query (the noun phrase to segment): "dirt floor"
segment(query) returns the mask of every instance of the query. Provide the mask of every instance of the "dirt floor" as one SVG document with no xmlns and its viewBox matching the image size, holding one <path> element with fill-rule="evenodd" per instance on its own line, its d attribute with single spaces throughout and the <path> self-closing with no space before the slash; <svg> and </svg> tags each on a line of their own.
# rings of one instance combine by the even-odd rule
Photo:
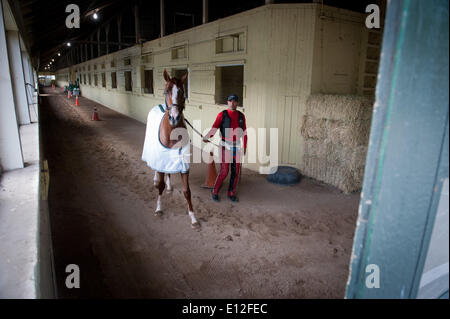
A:
<svg viewBox="0 0 450 319">
<path fill-rule="evenodd" d="M 268 183 L 265 177 L 244 169 L 238 191 L 240 203 L 233 203 L 226 198 L 227 179 L 221 191 L 221 203 L 212 202 L 209 189 L 201 188 L 206 172 L 205 164 L 191 164 L 190 180 L 194 209 L 202 227 L 200 231 L 191 229 L 180 178 L 176 174 L 172 179 L 174 191 L 163 195 L 164 216 L 158 217 L 153 215 L 156 205 L 157 190 L 153 186 L 153 172 L 141 159 L 145 130 L 145 125 L 84 98 L 80 98 L 80 107 L 74 107 L 74 98 L 68 100 L 59 89 L 46 88 L 43 93 L 40 113 L 45 156 L 49 163 L 50 177 L 49 202 L 58 293 L 60 298 L 318 298 L 344 298 L 359 199 L 359 194 L 344 195 L 336 189 L 306 178 L 294 186 L 281 186 Z M 76 264 L 81 268 L 81 289 L 67 289 L 65 267 L 69 264 Z M 102 122 L 90 121 L 94 104 L 98 107 Z"/>
</svg>

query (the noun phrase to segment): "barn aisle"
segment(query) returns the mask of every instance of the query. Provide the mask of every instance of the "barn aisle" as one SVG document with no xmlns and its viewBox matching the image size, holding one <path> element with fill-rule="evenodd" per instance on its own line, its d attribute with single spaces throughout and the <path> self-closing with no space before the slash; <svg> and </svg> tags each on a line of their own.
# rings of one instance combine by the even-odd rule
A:
<svg viewBox="0 0 450 319">
<path fill-rule="evenodd" d="M 153 171 L 140 160 L 145 130 L 145 125 L 84 98 L 80 98 L 80 107 L 75 107 L 74 98 L 68 100 L 59 89 L 46 88 L 42 97 L 41 122 L 43 133 L 44 153 L 49 164 L 50 176 L 49 202 L 58 292 L 60 298 L 330 298 L 340 298 L 344 296 L 360 194 L 344 195 L 336 189 L 305 178 L 297 186 L 283 187 L 267 183 L 264 177 L 244 169 L 239 190 L 240 202 L 236 204 L 227 200 L 223 188 L 220 203 L 211 202 L 209 190 L 199 187 L 204 180 L 206 169 L 203 164 L 192 164 L 190 180 L 194 209 L 202 225 L 201 231 L 191 230 L 179 176 L 172 177 L 174 193 L 163 195 L 164 216 L 154 217 L 157 192 L 153 187 Z M 81 289 L 66 289 L 65 284 L 65 267 L 69 264 L 78 264 L 81 275 Z M 90 120 L 94 104 L 98 109 L 102 121 L 96 122 Z"/>
</svg>

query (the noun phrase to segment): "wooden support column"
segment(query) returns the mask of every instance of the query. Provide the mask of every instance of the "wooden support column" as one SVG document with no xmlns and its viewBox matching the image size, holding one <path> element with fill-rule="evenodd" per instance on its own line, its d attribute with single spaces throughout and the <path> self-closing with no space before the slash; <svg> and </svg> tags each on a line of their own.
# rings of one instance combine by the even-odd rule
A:
<svg viewBox="0 0 450 319">
<path fill-rule="evenodd" d="M 120 51 L 122 48 L 122 36 L 121 29 L 122 19 L 122 15 L 119 15 L 117 18 L 118 34 L 118 47 Z"/>
<path fill-rule="evenodd" d="M 108 24 L 110 23 L 106 24 L 105 28 L 106 40 L 106 54 L 109 54 L 109 32 L 110 24 Z"/>
<path fill-rule="evenodd" d="M 165 36 L 165 13 L 164 4 L 164 0 L 160 0 L 160 36 L 163 37 Z"/>
<path fill-rule="evenodd" d="M 18 124 L 15 107 L 9 58 L 8 57 L 8 53 L 5 28 L 3 17 L 3 5 L 1 0 L 0 1 L 0 71 L 2 76 L 0 78 L 0 114 L 0 164 L 3 170 L 10 170 L 24 167 Z"/>
<path fill-rule="evenodd" d="M 98 29 L 97 32 L 97 39 L 98 53 L 97 57 L 100 57 L 101 55 L 101 48 L 100 37 L 101 29 Z"/>
<path fill-rule="evenodd" d="M 91 50 L 90 58 L 92 59 L 94 58 L 93 47 L 93 39 L 94 35 L 92 33 L 90 36 L 90 52 Z"/>
<path fill-rule="evenodd" d="M 78 51 L 76 46 L 74 45 L 73 44 L 74 58 L 74 64 L 77 64 L 78 62 Z"/>
<path fill-rule="evenodd" d="M 209 0 L 203 0 L 203 9 L 202 22 L 203 24 L 208 23 L 209 19 L 208 14 L 209 16 L 209 11 L 208 4 Z"/>
<path fill-rule="evenodd" d="M 139 10 L 139 6 L 136 4 L 134 8 L 135 24 L 135 28 L 136 44 L 140 44 L 140 27 Z"/>
<path fill-rule="evenodd" d="M 7 31 L 6 34 L 8 49 L 8 56 L 11 74 L 11 78 L 17 117 L 19 125 L 30 124 L 30 117 L 28 105 L 27 94 L 25 84 L 26 80 L 25 75 L 29 75 L 28 65 L 23 65 L 22 57 L 23 59 L 20 43 L 18 31 Z"/>
</svg>

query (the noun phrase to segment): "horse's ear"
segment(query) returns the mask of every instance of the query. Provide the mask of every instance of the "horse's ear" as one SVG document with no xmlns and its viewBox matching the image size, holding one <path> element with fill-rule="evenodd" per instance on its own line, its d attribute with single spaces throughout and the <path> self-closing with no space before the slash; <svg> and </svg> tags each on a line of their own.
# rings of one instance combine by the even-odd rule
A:
<svg viewBox="0 0 450 319">
<path fill-rule="evenodd" d="M 184 74 L 181 79 L 182 84 L 185 84 L 187 80 L 188 76 L 188 72 Z"/>
<path fill-rule="evenodd" d="M 163 74 L 163 75 L 166 82 L 169 82 L 171 80 L 169 75 L 166 70 L 165 68 Z"/>
</svg>

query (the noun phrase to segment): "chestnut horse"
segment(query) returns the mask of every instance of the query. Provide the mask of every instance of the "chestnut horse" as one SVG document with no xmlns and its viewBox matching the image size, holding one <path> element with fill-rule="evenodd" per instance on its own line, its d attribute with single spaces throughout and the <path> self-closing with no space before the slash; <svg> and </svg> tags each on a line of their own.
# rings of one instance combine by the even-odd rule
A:
<svg viewBox="0 0 450 319">
<path fill-rule="evenodd" d="M 171 190 L 169 174 L 180 173 L 184 189 L 182 189 L 188 205 L 188 213 L 191 220 L 191 226 L 196 229 L 200 228 L 200 223 L 195 219 L 191 198 L 191 193 L 189 185 L 189 163 L 180 157 L 188 155 L 190 145 L 183 114 L 185 103 L 184 84 L 187 79 L 187 73 L 180 79 L 170 77 L 165 69 L 163 75 L 166 82 L 165 91 L 165 104 L 154 107 L 149 113 L 147 121 L 147 129 L 142 160 L 145 160 L 150 167 L 155 170 L 154 186 L 158 189 L 159 193 L 156 205 L 155 216 L 161 216 L 163 212 L 162 207 L 162 194 L 166 186 L 164 175 L 168 175 L 167 181 L 168 191 Z"/>
</svg>

